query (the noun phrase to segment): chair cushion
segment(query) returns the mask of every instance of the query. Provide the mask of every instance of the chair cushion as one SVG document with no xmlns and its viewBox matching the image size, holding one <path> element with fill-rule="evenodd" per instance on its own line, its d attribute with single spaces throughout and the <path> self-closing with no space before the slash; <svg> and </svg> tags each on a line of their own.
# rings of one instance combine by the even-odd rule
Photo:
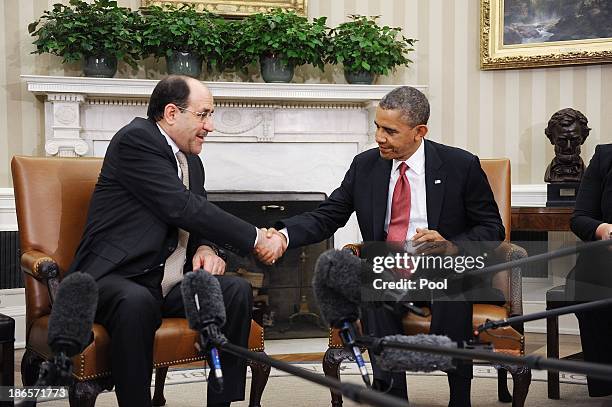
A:
<svg viewBox="0 0 612 407">
<path fill-rule="evenodd" d="M 156 332 L 154 346 L 154 368 L 163 367 L 192 362 L 205 359 L 197 353 L 195 347 L 197 333 L 188 327 L 187 320 L 182 318 L 164 318 L 160 327 Z M 98 324 L 94 324 L 93 330 L 94 336 L 93 342 L 86 347 L 82 353 L 73 357 L 74 375 L 80 381 L 93 379 L 110 375 L 110 338 L 105 328 Z M 51 357 L 51 351 L 47 343 L 47 335 L 48 315 L 36 320 L 31 328 L 27 348 L 45 358 Z M 249 341 L 249 349 L 255 351 L 263 351 L 263 328 L 252 320 Z"/>
</svg>

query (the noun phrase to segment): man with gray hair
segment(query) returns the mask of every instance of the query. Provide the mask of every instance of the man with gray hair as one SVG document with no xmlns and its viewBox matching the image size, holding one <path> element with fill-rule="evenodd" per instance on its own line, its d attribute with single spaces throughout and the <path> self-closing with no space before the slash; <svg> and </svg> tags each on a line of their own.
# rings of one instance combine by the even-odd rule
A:
<svg viewBox="0 0 612 407">
<path fill-rule="evenodd" d="M 396 242 L 411 241 L 420 253 L 448 255 L 458 254 L 461 250 L 459 242 L 486 241 L 502 241 L 506 235 L 493 194 L 477 157 L 469 152 L 425 139 L 430 110 L 427 98 L 416 88 L 402 86 L 392 91 L 383 98 L 377 107 L 375 119 L 377 148 L 368 150 L 355 157 L 341 184 L 316 210 L 286 219 L 276 225 L 281 231 L 269 230 L 269 234 L 280 233 L 287 239 L 288 247 L 293 248 L 321 241 L 330 237 L 347 223 L 352 213 L 356 213 L 362 237 L 367 242 Z M 435 301 L 431 305 L 432 316 L 430 334 L 443 334 L 460 343 L 472 337 L 472 304 L 466 301 Z M 401 314 L 382 307 L 364 307 L 361 312 L 364 332 L 378 337 L 404 333 Z M 455 370 L 447 372 L 450 390 L 450 406 L 470 406 L 471 363 L 463 363 Z M 380 369 L 373 359 L 374 388 L 407 400 L 406 378 L 404 373 L 393 373 Z"/>
</svg>

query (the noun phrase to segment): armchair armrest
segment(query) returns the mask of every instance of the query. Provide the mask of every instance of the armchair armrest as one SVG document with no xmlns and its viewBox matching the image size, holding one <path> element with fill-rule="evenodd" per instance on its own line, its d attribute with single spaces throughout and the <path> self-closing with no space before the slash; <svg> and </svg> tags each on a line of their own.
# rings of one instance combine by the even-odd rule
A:
<svg viewBox="0 0 612 407">
<path fill-rule="evenodd" d="M 22 253 L 21 258 L 21 270 L 40 281 L 44 282 L 50 279 L 59 277 L 59 267 L 55 261 L 51 257 L 46 254 L 36 250 L 30 250 L 30 251 Z"/>
<path fill-rule="evenodd" d="M 510 315 L 523 315 L 522 304 L 522 273 L 520 267 L 515 267 L 508 271 L 509 277 L 509 288 L 510 296 L 509 301 L 511 305 Z M 502 242 L 499 247 L 495 250 L 495 254 L 498 260 L 502 262 L 508 262 L 527 257 L 528 255 L 526 250 L 520 246 L 509 242 Z"/>
</svg>

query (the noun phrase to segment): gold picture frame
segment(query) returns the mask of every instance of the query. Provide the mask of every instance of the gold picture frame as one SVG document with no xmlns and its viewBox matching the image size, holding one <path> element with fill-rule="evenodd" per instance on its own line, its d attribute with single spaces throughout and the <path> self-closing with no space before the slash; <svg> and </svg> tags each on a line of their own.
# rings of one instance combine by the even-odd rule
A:
<svg viewBox="0 0 612 407">
<path fill-rule="evenodd" d="M 254 13 L 265 12 L 275 8 L 293 10 L 299 15 L 307 16 L 307 0 L 211 0 L 141 0 L 143 6 L 155 5 L 160 6 L 165 4 L 179 6 L 187 4 L 195 6 L 198 11 L 202 11 L 206 10 L 230 18 L 240 18 Z"/>
<path fill-rule="evenodd" d="M 518 38 L 516 33 L 511 26 L 506 31 L 505 22 L 508 15 L 505 11 L 505 1 L 511 6 L 519 4 L 516 0 L 481 0 L 480 66 L 483 70 L 517 68 L 543 67 L 552 66 L 585 64 L 612 63 L 612 38 L 591 38 L 557 41 L 553 41 L 554 35 L 540 42 L 531 38 Z M 535 41 L 528 43 L 516 43 L 519 39 L 523 41 Z M 542 32 L 548 33 L 544 30 L 539 30 L 538 35 Z"/>
</svg>

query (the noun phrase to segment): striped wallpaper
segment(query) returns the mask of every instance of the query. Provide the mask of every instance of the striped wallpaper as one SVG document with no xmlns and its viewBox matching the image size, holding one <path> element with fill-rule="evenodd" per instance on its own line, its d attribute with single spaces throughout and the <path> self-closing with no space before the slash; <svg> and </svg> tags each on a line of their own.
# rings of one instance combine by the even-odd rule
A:
<svg viewBox="0 0 612 407">
<path fill-rule="evenodd" d="M 543 183 L 544 170 L 555 154 L 543 131 L 550 116 L 561 108 L 572 107 L 581 111 L 588 117 L 592 131 L 581 153 L 587 163 L 597 143 L 612 142 L 612 65 L 603 65 L 495 71 L 479 71 L 479 0 L 308 0 L 309 16 L 328 16 L 328 25 L 335 25 L 345 20 L 348 14 L 381 15 L 381 23 L 403 27 L 405 35 L 418 39 L 412 67 L 398 70 L 395 75 L 377 80 L 379 84 L 417 84 L 427 86 L 432 109 L 429 138 L 468 149 L 482 157 L 510 157 L 512 164 L 513 184 Z M 32 39 L 27 32 L 27 25 L 57 0 L 0 0 L 0 187 L 11 187 L 10 158 L 16 154 L 40 155 L 44 153 L 44 129 L 42 103 L 28 92 L 19 78 L 20 74 L 63 75 L 78 75 L 78 66 L 62 66 L 58 57 L 31 55 Z M 328 68 L 323 76 L 306 69 L 298 70 L 295 81 L 343 81 L 340 71 Z M 166 70 L 163 66 L 156 68 L 151 60 L 136 73 L 123 68 L 118 77 L 157 78 Z M 140 0 L 119 0 L 120 5 L 139 7 Z"/>
</svg>

